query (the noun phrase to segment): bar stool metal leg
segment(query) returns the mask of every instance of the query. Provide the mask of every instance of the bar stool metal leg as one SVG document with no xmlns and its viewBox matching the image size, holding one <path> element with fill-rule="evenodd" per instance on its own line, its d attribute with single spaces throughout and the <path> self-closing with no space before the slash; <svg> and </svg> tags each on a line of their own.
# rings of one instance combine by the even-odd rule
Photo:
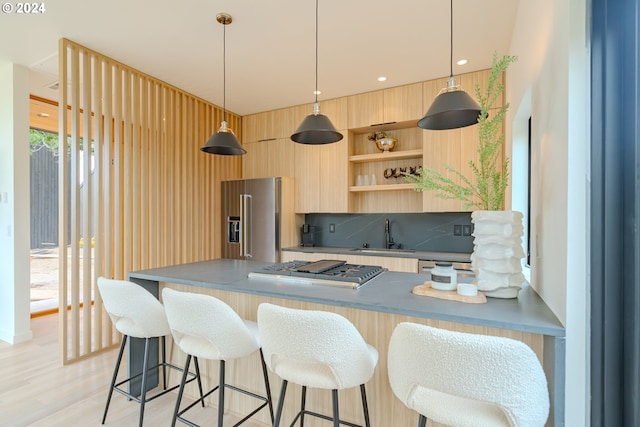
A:
<svg viewBox="0 0 640 427">
<path fill-rule="evenodd" d="M 333 412 L 333 421 L 334 427 L 339 427 L 340 422 L 339 417 L 338 396 L 338 392 L 337 388 L 332 390 Z"/>
<path fill-rule="evenodd" d="M 303 385 L 302 389 L 301 402 L 300 423 L 300 427 L 303 427 L 304 423 L 304 419 L 306 404 L 306 399 L 307 387 Z"/>
<path fill-rule="evenodd" d="M 143 427 L 143 423 L 145 404 L 146 402 L 147 384 L 149 364 L 149 355 L 150 339 L 145 337 L 145 345 L 143 366 L 142 377 L 141 391 L 140 404 L 139 427 Z"/>
<path fill-rule="evenodd" d="M 283 406 L 286 392 L 288 382 L 287 380 L 283 380 L 277 409 L 274 422 L 272 427 L 279 427 L 280 420 L 282 415 Z"/>
<path fill-rule="evenodd" d="M 418 427 L 426 427 L 426 422 L 427 420 L 425 416 L 420 414 L 419 419 Z"/>
<path fill-rule="evenodd" d="M 273 426 L 274 418 L 274 414 L 270 384 L 268 376 L 268 372 L 266 364 L 264 358 L 263 353 L 261 348 L 260 351 L 260 356 L 264 379 L 266 392 L 267 396 L 271 422 Z"/>
<path fill-rule="evenodd" d="M 166 361 L 166 337 L 164 336 L 163 335 L 161 339 L 162 343 L 162 362 L 163 382 L 163 389 L 166 390 L 167 386 Z"/>
<path fill-rule="evenodd" d="M 218 404 L 218 427 L 223 427 L 224 406 L 225 378 L 225 361 L 220 359 L 219 364 L 220 364 L 219 371 L 219 382 L 218 391 L 219 395 Z"/>
<path fill-rule="evenodd" d="M 370 422 L 369 413 L 366 394 L 365 385 L 366 384 L 362 384 L 360 387 L 361 391 L 361 396 L 362 400 L 363 410 L 365 421 L 365 427 L 370 427 Z"/>
<path fill-rule="evenodd" d="M 118 355 L 112 379 L 104 412 L 101 424 L 105 423 L 110 403 L 115 385 L 124 350 L 128 336 L 123 335 Z"/>
<path fill-rule="evenodd" d="M 182 377 L 177 398 L 174 412 L 172 420 L 171 427 L 175 427 L 177 419 L 180 409 L 180 405 L 182 398 L 190 364 L 192 355 L 187 355 Z M 199 369 L 197 373 L 199 379 Z M 203 405 L 204 407 L 204 400 Z"/>
<path fill-rule="evenodd" d="M 199 366 L 198 359 L 197 357 L 194 357 L 194 362 L 197 381 L 198 386 L 201 400 L 201 405 L 204 409 L 205 406 L 204 397 L 201 379 Z"/>
</svg>

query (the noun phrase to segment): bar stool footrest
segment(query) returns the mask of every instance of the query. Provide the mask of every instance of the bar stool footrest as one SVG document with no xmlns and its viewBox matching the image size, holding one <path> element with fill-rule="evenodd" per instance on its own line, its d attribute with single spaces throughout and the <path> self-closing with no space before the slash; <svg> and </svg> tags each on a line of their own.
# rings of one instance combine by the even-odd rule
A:
<svg viewBox="0 0 640 427">
<path fill-rule="evenodd" d="M 293 427 L 302 415 L 308 415 L 323 419 L 330 421 L 334 421 L 332 417 L 325 415 L 306 410 L 301 410 L 296 416 L 290 426 Z M 342 420 L 338 420 L 339 424 L 346 425 L 350 427 L 363 427 L 360 425 L 356 424 L 346 421 Z"/>
<path fill-rule="evenodd" d="M 246 390 L 237 387 L 229 384 L 224 384 L 225 388 L 233 390 L 260 400 L 264 402 L 250 413 L 247 415 L 237 423 L 232 426 L 234 427 L 240 426 L 255 414 L 268 405 L 268 398 Z M 178 412 L 176 419 L 192 427 L 201 427 L 181 416 L 193 407 L 202 402 L 209 396 L 219 389 L 219 385 L 217 385 L 202 396 Z M 194 380 L 192 379 L 188 381 Z M 361 426 L 353 426 L 357 427 Z"/>
</svg>

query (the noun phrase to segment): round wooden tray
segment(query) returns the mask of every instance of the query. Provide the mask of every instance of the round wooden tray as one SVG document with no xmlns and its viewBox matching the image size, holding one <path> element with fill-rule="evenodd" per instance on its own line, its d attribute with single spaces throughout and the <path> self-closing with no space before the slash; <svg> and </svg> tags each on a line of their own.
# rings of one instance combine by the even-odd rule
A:
<svg viewBox="0 0 640 427">
<path fill-rule="evenodd" d="M 459 295 L 456 290 L 448 291 L 433 289 L 430 281 L 426 281 L 422 284 L 413 288 L 412 293 L 418 295 L 461 302 L 466 303 L 487 303 L 486 296 L 482 292 L 478 291 L 478 294 L 474 296 L 469 296 Z"/>
</svg>

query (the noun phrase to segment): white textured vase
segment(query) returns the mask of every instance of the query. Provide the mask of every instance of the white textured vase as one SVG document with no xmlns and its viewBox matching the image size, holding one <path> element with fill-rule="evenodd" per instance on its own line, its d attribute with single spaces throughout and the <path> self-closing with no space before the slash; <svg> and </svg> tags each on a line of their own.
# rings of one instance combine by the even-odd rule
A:
<svg viewBox="0 0 640 427">
<path fill-rule="evenodd" d="M 523 226 L 522 221 L 523 217 L 522 213 L 515 211 L 473 211 L 471 216 L 474 227 L 474 250 L 471 256 L 472 268 L 475 273 L 478 290 L 482 291 L 487 297 L 504 298 L 516 298 L 526 279 L 522 273 L 522 265 L 521 261 L 525 254 L 522 247 Z"/>
</svg>

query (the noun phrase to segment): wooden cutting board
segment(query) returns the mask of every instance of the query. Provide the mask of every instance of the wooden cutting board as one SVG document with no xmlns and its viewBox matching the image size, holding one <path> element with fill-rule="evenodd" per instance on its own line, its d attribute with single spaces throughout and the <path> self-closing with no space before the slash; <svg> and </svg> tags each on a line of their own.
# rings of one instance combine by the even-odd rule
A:
<svg viewBox="0 0 640 427">
<path fill-rule="evenodd" d="M 476 296 L 469 296 L 459 295 L 456 290 L 448 291 L 438 290 L 431 287 L 431 281 L 426 281 L 421 285 L 414 287 L 412 291 L 413 294 L 430 297 L 467 303 L 487 303 L 486 297 L 480 290 Z"/>
</svg>

